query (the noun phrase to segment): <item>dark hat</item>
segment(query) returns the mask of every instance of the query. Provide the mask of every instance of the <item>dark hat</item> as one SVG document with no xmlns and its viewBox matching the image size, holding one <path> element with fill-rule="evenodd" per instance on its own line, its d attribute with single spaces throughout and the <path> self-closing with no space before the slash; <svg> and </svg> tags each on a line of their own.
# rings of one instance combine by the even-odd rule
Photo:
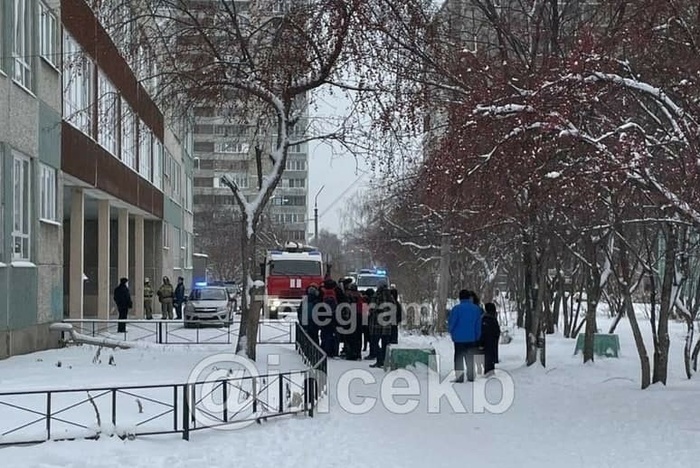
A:
<svg viewBox="0 0 700 468">
<path fill-rule="evenodd" d="M 120 284 L 124 284 L 128 282 L 128 278 L 124 277 L 123 277 L 121 278 L 120 279 Z"/>
</svg>

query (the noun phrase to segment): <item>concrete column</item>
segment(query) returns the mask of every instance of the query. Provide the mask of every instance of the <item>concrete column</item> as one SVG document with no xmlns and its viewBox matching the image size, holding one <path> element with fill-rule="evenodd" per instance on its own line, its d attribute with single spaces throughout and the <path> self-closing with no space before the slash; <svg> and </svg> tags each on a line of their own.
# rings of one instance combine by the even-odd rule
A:
<svg viewBox="0 0 700 468">
<path fill-rule="evenodd" d="M 144 270 L 145 266 L 144 231 L 144 218 L 140 215 L 134 216 L 134 240 L 135 266 L 132 292 L 134 295 L 134 311 L 136 318 L 144 318 L 144 281 L 145 277 Z"/>
<path fill-rule="evenodd" d="M 112 303 L 110 278 L 110 200 L 98 200 L 98 300 L 97 315 L 99 319 L 109 319 Z"/>
<path fill-rule="evenodd" d="M 129 249 L 129 222 L 128 209 L 118 208 L 118 244 L 117 263 L 118 277 L 120 278 L 124 277 L 128 278 L 129 268 L 128 269 Z M 134 281 L 130 281 L 130 286 L 133 288 Z"/>
<path fill-rule="evenodd" d="M 84 265 L 84 194 L 82 189 L 75 187 L 72 191 L 71 201 L 70 224 L 70 252 L 69 285 L 69 317 L 72 319 L 83 319 Z"/>
</svg>

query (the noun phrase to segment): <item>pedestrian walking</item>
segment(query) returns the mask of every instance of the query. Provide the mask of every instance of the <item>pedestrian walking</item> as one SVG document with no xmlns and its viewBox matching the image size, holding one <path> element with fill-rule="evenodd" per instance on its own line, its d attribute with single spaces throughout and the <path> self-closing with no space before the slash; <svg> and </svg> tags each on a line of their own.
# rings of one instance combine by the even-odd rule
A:
<svg viewBox="0 0 700 468">
<path fill-rule="evenodd" d="M 128 310 L 133 307 L 131 296 L 128 286 L 128 279 L 123 277 L 120 281 L 119 285 L 114 289 L 113 296 L 118 312 L 118 318 L 120 321 L 118 325 L 117 332 L 122 333 L 126 332 L 126 324 L 120 320 L 126 320 L 128 317 Z"/>
<path fill-rule="evenodd" d="M 182 320 L 182 308 L 185 300 L 185 296 L 184 277 L 178 277 L 178 282 L 175 289 L 174 294 L 174 303 L 176 315 L 176 320 Z"/>
<path fill-rule="evenodd" d="M 500 335 L 500 326 L 498 322 L 496 305 L 493 303 L 485 303 L 485 311 L 482 317 L 482 325 L 481 340 L 484 356 L 484 374 L 488 374 L 495 369 L 495 364 L 499 362 L 498 354 L 498 350 Z"/>
<path fill-rule="evenodd" d="M 456 376 L 454 382 L 464 382 L 464 365 L 466 360 L 467 368 L 467 380 L 471 382 L 475 379 L 475 368 L 474 357 L 478 353 L 480 344 L 482 316 L 481 310 L 473 301 L 475 294 L 467 290 L 461 290 L 459 294 L 460 303 L 453 307 L 449 315 L 448 322 L 448 328 L 452 338 L 454 346 L 454 368 Z"/>
<path fill-rule="evenodd" d="M 144 288 L 144 313 L 147 320 L 153 320 L 152 312 L 152 308 L 154 292 L 152 287 L 150 283 L 150 279 L 145 277 Z"/>
</svg>

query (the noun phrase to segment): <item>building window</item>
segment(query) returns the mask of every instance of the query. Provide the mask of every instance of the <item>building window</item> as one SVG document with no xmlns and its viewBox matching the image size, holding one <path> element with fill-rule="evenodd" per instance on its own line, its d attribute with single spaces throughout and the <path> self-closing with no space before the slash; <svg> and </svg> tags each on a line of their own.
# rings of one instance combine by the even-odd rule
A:
<svg viewBox="0 0 700 468">
<path fill-rule="evenodd" d="M 121 118 L 122 122 L 121 131 L 121 159 L 123 163 L 135 170 L 136 170 L 136 153 L 135 149 L 136 141 L 136 132 L 135 117 L 133 112 L 127 102 L 122 97 L 121 102 Z"/>
<path fill-rule="evenodd" d="M 215 148 L 215 152 L 224 153 L 248 153 L 249 148 L 249 144 L 242 143 L 235 141 L 228 141 L 216 143 Z"/>
<path fill-rule="evenodd" d="M 171 198 L 178 203 L 182 204 L 182 185 L 181 168 L 179 164 L 171 157 Z"/>
<path fill-rule="evenodd" d="M 93 116 L 92 112 L 93 92 L 92 78 L 93 74 L 93 64 L 82 51 L 77 43 L 68 34 L 64 33 L 63 85 L 64 89 L 64 118 L 78 129 L 87 135 L 92 135 L 92 122 Z"/>
<path fill-rule="evenodd" d="M 153 175 L 152 182 L 154 186 L 160 190 L 162 190 L 163 174 L 163 160 L 164 148 L 162 144 L 156 138 L 155 140 L 156 144 L 154 149 L 153 156 Z"/>
<path fill-rule="evenodd" d="M 40 38 L 41 56 L 52 65 L 57 66 L 57 54 L 58 22 L 56 16 L 48 7 L 44 2 L 40 2 L 40 15 L 39 19 L 40 31 Z"/>
<path fill-rule="evenodd" d="M 57 213 L 57 188 L 56 171 L 54 168 L 41 164 L 40 167 L 40 218 L 45 220 L 56 221 L 58 220 Z"/>
<path fill-rule="evenodd" d="M 152 162 L 152 155 L 154 152 L 157 141 L 152 135 L 151 131 L 148 128 L 143 122 L 140 122 L 139 141 L 139 169 L 138 171 L 142 177 L 150 181 L 152 180 L 151 170 Z"/>
<path fill-rule="evenodd" d="M 287 159 L 286 164 L 286 170 L 295 171 L 305 171 L 306 169 L 306 161 L 302 160 Z"/>
<path fill-rule="evenodd" d="M 300 178 L 292 178 L 288 179 L 284 179 L 283 187 L 284 186 L 291 188 L 305 188 L 306 186 L 306 179 Z"/>
<path fill-rule="evenodd" d="M 31 89 L 31 41 L 33 32 L 32 29 L 32 14 L 30 0 L 14 0 L 14 11 L 13 34 L 14 42 L 13 47 L 14 69 L 14 79 L 27 89 Z"/>
<path fill-rule="evenodd" d="M 226 174 L 226 177 L 230 180 L 234 182 L 239 189 L 249 189 L 249 179 L 246 174 Z M 214 178 L 214 187 L 219 188 L 228 188 L 228 186 L 223 183 L 222 178 L 224 176 L 218 176 Z"/>
<path fill-rule="evenodd" d="M 98 143 L 113 155 L 117 156 L 118 117 L 118 112 L 119 96 L 111 82 L 100 72 L 98 76 L 98 86 L 99 90 L 98 105 Z"/>
<path fill-rule="evenodd" d="M 165 222 L 163 222 L 162 225 L 162 230 L 163 248 L 168 249 L 170 248 L 171 241 L 170 238 L 170 229 L 169 225 Z"/>
<path fill-rule="evenodd" d="M 181 264 L 181 229 L 173 227 L 174 232 L 172 253 L 173 255 L 173 261 L 174 269 L 180 269 L 182 265 Z"/>
<path fill-rule="evenodd" d="M 192 178 L 190 175 L 186 175 L 185 198 L 185 209 L 191 212 L 192 208 L 192 199 L 193 193 Z"/>
<path fill-rule="evenodd" d="M 30 176 L 31 168 L 31 163 L 28 157 L 15 153 L 13 160 L 13 233 L 12 231 L 14 249 L 13 252 L 13 259 L 18 260 L 30 260 L 30 255 L 31 213 L 31 180 Z"/>
</svg>

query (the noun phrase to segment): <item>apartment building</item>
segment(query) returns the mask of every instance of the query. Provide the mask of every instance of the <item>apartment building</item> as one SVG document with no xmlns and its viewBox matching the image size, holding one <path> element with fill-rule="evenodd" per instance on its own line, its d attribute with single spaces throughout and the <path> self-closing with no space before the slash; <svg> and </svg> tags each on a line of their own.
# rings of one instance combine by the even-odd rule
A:
<svg viewBox="0 0 700 468">
<path fill-rule="evenodd" d="M 220 181 L 225 176 L 235 182 L 249 200 L 257 193 L 259 176 L 268 174 L 271 168 L 268 154 L 276 138 L 275 127 L 268 122 L 261 121 L 250 109 L 240 111 L 235 99 L 231 102 L 220 102 L 215 105 L 203 104 L 195 109 L 194 158 L 194 213 L 222 213 L 234 215 L 239 209 L 229 188 Z M 285 171 L 283 177 L 274 193 L 264 217 L 264 223 L 279 241 L 306 241 L 308 228 L 308 143 L 301 143 L 290 147 Z M 236 1 L 238 15 L 248 15 L 261 21 L 289 11 L 291 1 Z M 308 123 L 308 106 L 305 99 L 299 99 L 302 115 L 293 133 L 293 138 L 303 139 Z M 211 245 L 212 236 L 217 237 L 218 233 L 206 232 L 206 223 L 195 228 L 200 246 Z M 258 165 L 255 146 L 262 148 L 263 153 Z M 205 219 L 212 216 L 203 216 L 198 219 Z"/>
<path fill-rule="evenodd" d="M 192 121 L 165 116 L 150 96 L 157 81 L 144 84 L 136 62 L 125 53 L 137 37 L 114 37 L 101 24 L 100 13 L 84 0 L 4 0 L 0 2 L 0 141 L 3 230 L 0 246 L 0 306 L 0 357 L 56 346 L 58 337 L 49 333 L 48 324 L 62 318 L 111 317 L 115 312 L 111 294 L 120 277 L 129 277 L 134 304 L 133 317 L 143 317 L 143 280 L 149 276 L 157 285 L 162 275 L 191 277 L 192 264 Z"/>
</svg>

